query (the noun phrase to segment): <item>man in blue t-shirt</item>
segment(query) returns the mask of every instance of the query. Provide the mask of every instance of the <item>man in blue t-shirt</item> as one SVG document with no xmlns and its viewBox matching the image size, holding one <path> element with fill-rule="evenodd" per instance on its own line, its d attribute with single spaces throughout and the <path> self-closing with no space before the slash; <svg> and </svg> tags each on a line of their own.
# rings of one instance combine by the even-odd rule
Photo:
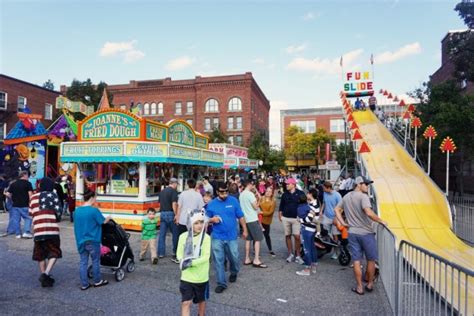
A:
<svg viewBox="0 0 474 316">
<path fill-rule="evenodd" d="M 217 186 L 217 197 L 207 205 L 206 214 L 210 219 L 208 223 L 212 223 L 212 236 L 211 246 L 218 285 L 215 290 L 216 293 L 222 293 L 227 287 L 226 277 L 224 265 L 226 256 L 230 263 L 230 273 L 229 282 L 235 282 L 239 271 L 239 255 L 237 237 L 238 239 L 237 220 L 238 220 L 243 229 L 242 238 L 246 239 L 248 234 L 246 224 L 243 213 L 238 200 L 232 196 L 228 196 L 228 189 L 225 183 L 220 182 Z"/>
<path fill-rule="evenodd" d="M 323 189 L 324 193 L 322 207 L 321 206 L 323 216 L 321 222 L 325 230 L 335 238 L 336 235 L 340 235 L 339 231 L 334 223 L 334 220 L 336 216 L 335 209 L 338 204 L 342 199 L 340 193 L 334 190 L 331 182 L 327 181 L 323 185 Z M 333 259 L 337 259 L 337 255 L 335 250 L 331 258 Z"/>
</svg>

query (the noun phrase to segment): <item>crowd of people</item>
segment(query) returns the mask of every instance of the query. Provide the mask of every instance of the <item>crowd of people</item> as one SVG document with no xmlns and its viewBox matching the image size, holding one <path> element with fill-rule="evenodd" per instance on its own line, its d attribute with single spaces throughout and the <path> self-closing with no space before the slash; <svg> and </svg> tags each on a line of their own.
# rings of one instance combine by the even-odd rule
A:
<svg viewBox="0 0 474 316">
<path fill-rule="evenodd" d="M 177 193 L 178 180 L 172 177 L 159 195 L 160 210 L 149 209 L 143 219 L 139 260 L 144 262 L 149 250 L 151 264 L 158 264 L 166 255 L 166 233 L 171 232 L 171 260 L 180 265 L 181 273 L 180 291 L 182 295 L 182 314 L 189 314 L 192 303 L 198 303 L 200 314 L 204 314 L 206 301 L 209 295 L 209 270 L 211 261 L 215 271 L 216 281 L 215 293 L 223 293 L 230 284 L 237 281 L 241 263 L 259 269 L 265 269 L 269 267 L 262 259 L 262 243 L 264 239 L 268 253 L 272 258 L 276 256 L 270 234 L 275 212 L 283 228 L 287 252 L 286 261 L 304 266 L 295 273 L 303 277 L 317 273 L 319 243 L 314 239 L 325 232 L 336 241 L 343 230 L 349 229 L 349 244 L 357 286 L 351 290 L 360 295 L 373 290 L 373 279 L 377 255 L 373 222 L 383 223 L 372 210 L 367 190 L 372 181 L 363 177 L 354 178 L 348 173 L 336 183 L 336 190 L 332 182 L 323 180 L 317 175 L 285 176 L 277 175 L 258 178 L 254 174 L 242 179 L 237 175 L 229 177 L 226 182 L 211 181 L 206 176 L 200 181 L 189 179 L 183 192 Z M 4 235 L 15 234 L 17 238 L 34 238 L 33 258 L 39 265 L 41 287 L 52 287 L 54 283 L 51 272 L 57 260 L 62 257 L 58 214 L 64 210 L 64 199 L 60 197 L 62 186 L 47 177 L 38 182 L 38 190 L 33 190 L 27 173 L 21 173 L 19 179 L 9 185 L 5 196 L 13 202 L 10 208 L 10 222 Z M 96 192 L 85 190 L 83 198 L 85 203 L 74 211 L 74 233 L 80 260 L 80 272 L 81 290 L 108 285 L 107 281 L 101 277 L 100 266 L 102 225 L 110 221 L 111 217 L 104 217 L 96 205 Z M 365 256 L 367 263 L 367 284 L 363 288 L 361 262 Z M 241 257 L 239 253 L 239 237 L 245 240 L 245 254 Z M 93 284 L 89 283 L 88 272 L 89 259 L 91 259 Z M 331 258 L 338 259 L 335 247 Z M 160 224 L 158 229 L 157 211 L 159 211 Z M 24 221 L 23 230 L 19 224 L 23 217 Z"/>
</svg>

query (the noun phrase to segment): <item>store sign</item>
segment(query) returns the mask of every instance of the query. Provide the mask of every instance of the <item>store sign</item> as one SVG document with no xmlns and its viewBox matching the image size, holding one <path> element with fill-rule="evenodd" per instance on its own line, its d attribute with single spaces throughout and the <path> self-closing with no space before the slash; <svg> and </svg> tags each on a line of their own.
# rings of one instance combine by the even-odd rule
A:
<svg viewBox="0 0 474 316">
<path fill-rule="evenodd" d="M 234 146 L 227 144 L 218 144 L 214 143 L 209 145 L 209 150 L 225 154 L 225 157 L 238 157 L 247 158 L 248 156 L 248 149 L 235 146 Z"/>
<path fill-rule="evenodd" d="M 208 138 L 202 136 L 196 135 L 195 140 L 195 147 L 203 149 L 208 149 Z"/>
<path fill-rule="evenodd" d="M 103 156 L 112 156 L 123 155 L 123 144 L 104 144 L 106 143 L 98 144 L 87 144 L 64 142 L 66 143 L 62 143 L 62 147 L 61 157 L 70 157 Z"/>
<path fill-rule="evenodd" d="M 86 118 L 86 120 L 79 125 L 80 130 L 81 140 L 101 140 L 138 139 L 140 136 L 140 124 L 139 120 L 125 113 L 110 111 L 112 112 L 103 112 L 96 115 Z"/>
<path fill-rule="evenodd" d="M 194 147 L 195 141 L 194 131 L 188 125 L 183 122 L 177 121 L 178 122 L 174 122 L 169 125 L 169 142 L 183 145 L 187 146 Z"/>
<path fill-rule="evenodd" d="M 202 151 L 202 160 L 206 161 L 221 162 L 224 160 L 224 156 L 221 154 L 210 151 Z"/>
<path fill-rule="evenodd" d="M 161 144 L 139 143 L 126 143 L 126 156 L 138 156 L 159 157 L 163 157 L 167 156 L 167 145 Z"/>
<path fill-rule="evenodd" d="M 373 83 L 372 78 L 370 72 L 348 72 L 345 77 L 344 92 L 351 94 L 368 92 L 373 91 Z"/>
<path fill-rule="evenodd" d="M 257 168 L 258 164 L 258 161 L 256 160 L 249 160 L 248 165 L 248 167 L 253 168 Z"/>
<path fill-rule="evenodd" d="M 146 125 L 146 136 L 147 140 L 166 142 L 167 131 L 166 127 L 147 122 Z"/>
<path fill-rule="evenodd" d="M 111 193 L 114 194 L 125 194 L 126 192 L 127 184 L 128 184 L 126 180 L 112 180 L 111 183 Z"/>
<path fill-rule="evenodd" d="M 227 158 L 225 159 L 224 160 L 224 166 L 228 166 L 226 167 L 233 166 L 237 166 L 237 159 L 235 158 Z"/>
<path fill-rule="evenodd" d="M 201 159 L 201 151 L 196 149 L 186 148 L 177 147 L 173 146 L 169 146 L 169 156 L 174 158 L 191 159 L 197 160 Z"/>
<path fill-rule="evenodd" d="M 66 109 L 72 112 L 79 112 L 88 115 L 92 114 L 94 111 L 93 106 L 89 106 L 79 101 L 72 101 L 67 98 L 63 96 L 60 96 L 56 98 L 56 100 L 55 105 L 56 109 Z"/>
<path fill-rule="evenodd" d="M 239 158 L 239 166 L 243 167 L 247 167 L 249 164 L 249 160 L 244 158 Z"/>
<path fill-rule="evenodd" d="M 340 166 L 337 161 L 327 161 L 326 164 L 326 169 L 329 170 L 339 170 L 340 168 Z"/>
</svg>

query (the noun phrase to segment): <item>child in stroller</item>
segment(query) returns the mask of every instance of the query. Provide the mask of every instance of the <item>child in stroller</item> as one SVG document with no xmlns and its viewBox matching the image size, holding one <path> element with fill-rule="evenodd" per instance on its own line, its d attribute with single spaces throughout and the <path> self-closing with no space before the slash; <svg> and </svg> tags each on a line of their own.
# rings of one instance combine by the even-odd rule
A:
<svg viewBox="0 0 474 316">
<path fill-rule="evenodd" d="M 325 228 L 321 224 L 321 234 L 315 237 L 315 243 L 318 250 L 318 259 L 327 254 L 331 253 L 333 249 L 339 253 L 337 258 L 341 266 L 346 266 L 351 262 L 351 257 L 349 251 L 347 247 L 348 243 L 348 229 L 336 220 L 335 220 L 334 224 L 339 231 L 341 232 L 340 236 L 342 240 L 337 240 L 333 238 Z"/>
<path fill-rule="evenodd" d="M 123 280 L 125 276 L 125 270 L 132 273 L 135 269 L 134 256 L 128 240 L 130 236 L 121 226 L 111 219 L 108 223 L 102 225 L 101 257 L 100 262 L 101 267 L 111 268 L 117 282 L 119 282 Z M 92 278 L 92 266 L 90 266 L 88 270 L 88 276 Z"/>
</svg>

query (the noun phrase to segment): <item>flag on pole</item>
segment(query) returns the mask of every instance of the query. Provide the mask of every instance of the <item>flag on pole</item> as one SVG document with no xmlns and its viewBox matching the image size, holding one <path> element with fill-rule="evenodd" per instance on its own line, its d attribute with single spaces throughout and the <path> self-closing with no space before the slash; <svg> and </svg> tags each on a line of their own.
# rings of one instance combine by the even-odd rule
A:
<svg viewBox="0 0 474 316">
<path fill-rule="evenodd" d="M 374 58 L 373 54 L 371 54 L 370 61 L 371 65 L 375 64 L 374 63 Z"/>
<path fill-rule="evenodd" d="M 341 56 L 340 61 L 340 67 L 343 67 L 343 56 Z"/>
</svg>

